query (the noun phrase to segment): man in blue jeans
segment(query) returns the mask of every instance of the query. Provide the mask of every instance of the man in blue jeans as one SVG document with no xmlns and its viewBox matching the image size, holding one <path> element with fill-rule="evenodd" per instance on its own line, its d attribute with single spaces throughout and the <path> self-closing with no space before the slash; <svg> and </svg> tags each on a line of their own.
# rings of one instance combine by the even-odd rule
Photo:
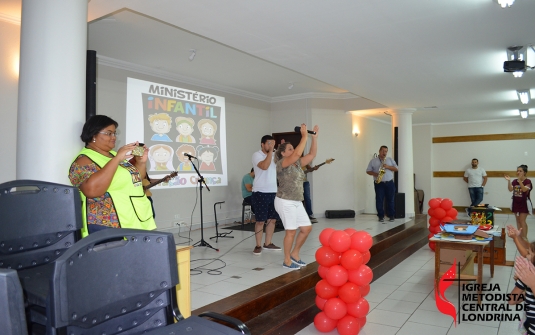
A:
<svg viewBox="0 0 535 335">
<path fill-rule="evenodd" d="M 393 172 L 399 171 L 396 163 L 391 157 L 386 157 L 388 152 L 388 147 L 383 145 L 380 148 L 378 156 L 374 158 L 370 161 L 366 170 L 366 174 L 373 176 L 376 196 L 376 206 L 378 221 L 384 223 L 384 217 L 385 215 L 383 205 L 386 198 L 386 206 L 387 214 L 390 222 L 395 222 L 395 195 L 396 191 L 393 179 Z M 380 181 L 377 180 L 382 168 L 384 172 Z"/>
<path fill-rule="evenodd" d="M 471 162 L 471 168 L 467 169 L 465 172 L 463 179 L 468 184 L 468 188 L 471 200 L 471 207 L 477 206 L 483 202 L 484 187 L 487 181 L 487 176 L 486 171 L 482 168 L 478 166 L 478 159 L 474 158 Z"/>
</svg>

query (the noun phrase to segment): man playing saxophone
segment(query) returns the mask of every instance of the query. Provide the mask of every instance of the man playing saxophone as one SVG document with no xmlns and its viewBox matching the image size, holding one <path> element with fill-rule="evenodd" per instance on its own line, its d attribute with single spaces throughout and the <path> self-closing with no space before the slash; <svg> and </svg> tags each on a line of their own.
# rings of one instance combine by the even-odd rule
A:
<svg viewBox="0 0 535 335">
<path fill-rule="evenodd" d="M 374 158 L 370 161 L 366 170 L 366 174 L 373 176 L 374 182 L 374 186 L 376 197 L 376 205 L 378 220 L 380 222 L 385 222 L 384 217 L 385 216 L 384 205 L 386 198 L 386 211 L 390 222 L 394 222 L 395 218 L 395 206 L 394 202 L 396 190 L 393 178 L 394 177 L 393 172 L 398 171 L 398 167 L 395 161 L 391 157 L 386 157 L 388 152 L 388 147 L 384 145 L 380 147 L 378 156 Z"/>
</svg>

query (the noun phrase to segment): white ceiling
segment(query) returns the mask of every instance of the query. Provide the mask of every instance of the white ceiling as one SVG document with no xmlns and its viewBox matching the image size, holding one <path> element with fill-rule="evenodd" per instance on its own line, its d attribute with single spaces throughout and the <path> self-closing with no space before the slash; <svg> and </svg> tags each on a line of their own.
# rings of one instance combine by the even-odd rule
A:
<svg viewBox="0 0 535 335">
<path fill-rule="evenodd" d="M 413 118 L 415 124 L 510 119 L 520 118 L 517 109 L 525 109 L 516 96 L 516 89 L 531 89 L 535 99 L 535 71 L 529 70 L 519 80 L 502 70 L 508 46 L 535 44 L 535 0 L 517 0 L 511 8 L 503 9 L 493 0 L 329 0 L 272 0 L 268 1 L 212 0 L 90 0 L 89 5 L 89 48 L 97 51 L 101 61 L 110 64 L 132 65 L 222 90 L 254 97 L 267 101 L 276 101 L 305 96 L 322 96 L 325 92 L 341 98 L 355 96 L 366 99 L 364 114 L 383 119 L 385 109 L 416 108 Z M 0 15 L 20 15 L 20 0 L 0 0 Z M 535 66 L 535 53 L 530 49 L 528 53 L 528 65 Z M 189 61 L 190 49 L 196 49 L 195 61 Z M 535 119 L 535 102 L 527 106 Z M 287 86 L 293 82 L 294 86 L 290 91 Z"/>
</svg>

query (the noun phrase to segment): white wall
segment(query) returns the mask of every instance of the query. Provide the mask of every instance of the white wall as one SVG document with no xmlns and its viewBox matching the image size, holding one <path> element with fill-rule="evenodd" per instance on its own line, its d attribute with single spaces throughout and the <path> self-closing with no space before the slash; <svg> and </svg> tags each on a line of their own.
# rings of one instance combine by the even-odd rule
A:
<svg viewBox="0 0 535 335">
<path fill-rule="evenodd" d="M 16 179 L 16 157 L 17 135 L 17 123 L 18 65 L 20 42 L 20 26 L 15 24 L 7 23 L 0 20 L 0 115 L 0 139 L 1 137 L 0 154 L 1 159 L 0 166 L 0 183 Z"/>
<path fill-rule="evenodd" d="M 417 186 L 425 191 L 427 211 L 427 201 L 433 197 L 450 198 L 456 206 L 468 206 L 470 201 L 466 183 L 460 178 L 432 178 L 432 171 L 463 171 L 470 167 L 471 158 L 478 158 L 480 166 L 489 171 L 515 171 L 517 166 L 525 163 L 531 171 L 535 168 L 534 149 L 535 140 L 484 141 L 452 143 L 431 143 L 433 137 L 472 135 L 499 134 L 533 132 L 535 128 L 535 120 L 519 118 L 511 121 L 495 121 L 459 124 L 448 124 L 429 126 L 415 126 L 415 158 L 415 171 L 417 175 Z M 511 195 L 507 189 L 507 185 L 504 179 L 500 178 L 489 178 L 485 189 L 484 202 L 500 207 L 509 207 L 511 200 Z M 431 183 L 427 183 L 427 174 L 431 179 Z M 528 177 L 533 176 L 533 173 L 528 173 Z M 421 174 L 424 178 L 420 179 Z"/>
</svg>

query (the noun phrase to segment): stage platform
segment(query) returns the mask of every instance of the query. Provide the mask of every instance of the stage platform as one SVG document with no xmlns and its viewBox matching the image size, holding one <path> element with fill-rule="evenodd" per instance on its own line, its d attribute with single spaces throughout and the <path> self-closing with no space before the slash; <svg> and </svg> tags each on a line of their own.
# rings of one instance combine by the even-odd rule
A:
<svg viewBox="0 0 535 335">
<path fill-rule="evenodd" d="M 292 271 L 250 288 L 192 311 L 192 315 L 197 315 L 207 310 L 222 313 L 239 319 L 245 322 L 253 334 L 295 334 L 313 322 L 314 317 L 319 311 L 315 305 L 315 292 L 314 288 L 320 278 L 317 272 L 318 264 L 312 261 L 308 266 L 298 271 Z M 381 277 L 391 269 L 428 243 L 426 215 L 417 215 L 414 219 L 383 232 L 373 237 L 374 242 L 370 252 L 372 257 L 368 264 L 374 273 L 374 281 Z"/>
</svg>

